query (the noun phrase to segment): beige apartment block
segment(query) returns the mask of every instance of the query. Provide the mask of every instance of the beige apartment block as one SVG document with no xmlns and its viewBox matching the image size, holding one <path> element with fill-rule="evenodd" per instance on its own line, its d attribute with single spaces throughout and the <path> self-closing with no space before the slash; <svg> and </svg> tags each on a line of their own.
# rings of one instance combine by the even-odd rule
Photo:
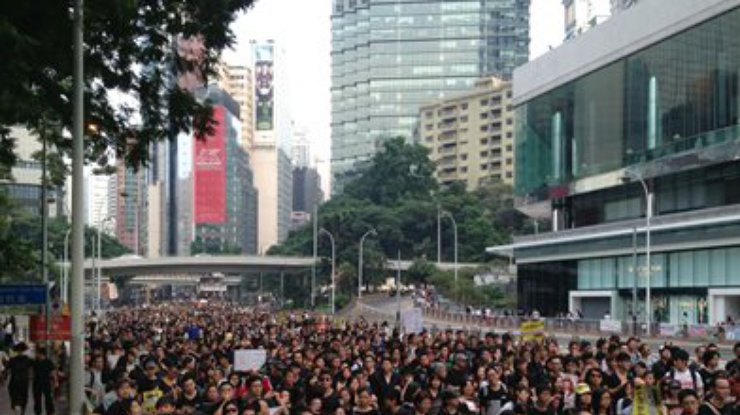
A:
<svg viewBox="0 0 740 415">
<path fill-rule="evenodd" d="M 474 190 L 487 181 L 498 180 L 513 185 L 514 165 L 514 114 L 512 104 L 512 83 L 493 77 L 478 80 L 472 90 L 420 107 L 417 135 L 420 142 L 431 150 L 430 157 L 436 164 L 436 177 L 441 184 L 450 184 L 454 182 L 463 182 L 468 190 Z"/>
<path fill-rule="evenodd" d="M 219 87 L 225 91 L 239 104 L 240 110 L 239 118 L 242 124 L 241 139 L 243 148 L 248 151 L 251 149 L 254 143 L 253 133 L 254 129 L 254 109 L 253 104 L 254 90 L 253 73 L 251 68 L 247 66 L 233 65 L 220 65 L 217 69 Z"/>
</svg>

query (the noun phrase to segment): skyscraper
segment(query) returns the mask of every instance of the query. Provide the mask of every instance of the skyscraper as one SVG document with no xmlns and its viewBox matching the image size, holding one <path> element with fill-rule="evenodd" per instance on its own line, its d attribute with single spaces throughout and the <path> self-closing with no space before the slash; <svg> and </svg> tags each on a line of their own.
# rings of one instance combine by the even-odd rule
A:
<svg viewBox="0 0 740 415">
<path fill-rule="evenodd" d="M 284 70 L 285 66 L 284 55 L 281 49 L 272 40 L 260 41 L 251 41 L 254 73 L 254 138 L 250 154 L 254 175 L 254 184 L 259 194 L 258 223 L 258 253 L 264 253 L 272 246 L 286 239 L 290 228 L 292 204 L 292 170 L 290 161 L 292 134 L 292 123 L 288 107 L 289 103 L 287 78 Z"/>
<path fill-rule="evenodd" d="M 527 62 L 529 51 L 529 0 L 334 0 L 332 16 L 332 170 L 334 192 L 342 191 L 343 183 L 352 178 L 360 165 L 368 161 L 381 146 L 384 139 L 396 136 L 413 137 L 421 104 L 446 98 L 449 94 L 462 92 L 471 89 L 477 80 L 488 75 L 509 79 L 515 67 Z"/>
<path fill-rule="evenodd" d="M 253 90 L 254 92 L 253 73 L 250 67 L 243 65 L 223 65 L 222 69 L 219 74 L 218 86 L 226 92 L 239 104 L 240 112 L 239 116 L 242 126 L 241 137 L 243 149 L 249 150 L 253 146 L 254 123 L 254 109 L 253 105 L 254 99 Z"/>
</svg>

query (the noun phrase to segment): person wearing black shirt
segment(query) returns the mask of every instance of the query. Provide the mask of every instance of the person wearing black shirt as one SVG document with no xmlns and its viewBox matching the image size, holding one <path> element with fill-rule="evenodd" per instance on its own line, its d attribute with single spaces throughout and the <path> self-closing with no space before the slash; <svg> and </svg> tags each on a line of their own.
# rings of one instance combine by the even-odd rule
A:
<svg viewBox="0 0 740 415">
<path fill-rule="evenodd" d="M 383 400 L 390 390 L 400 388 L 400 376 L 393 372 L 393 367 L 390 359 L 384 358 L 381 364 L 381 370 L 377 372 L 370 377 L 370 382 L 372 390 L 377 398 L 381 401 Z"/>
<path fill-rule="evenodd" d="M 469 369 L 468 366 L 468 357 L 463 353 L 459 353 L 455 355 L 453 368 L 449 372 L 446 378 L 447 384 L 453 387 L 460 389 L 465 383 L 468 378 Z"/>
<path fill-rule="evenodd" d="M 36 357 L 32 364 L 33 370 L 33 384 L 34 414 L 41 415 L 42 411 L 42 399 L 47 415 L 54 414 L 54 408 L 53 389 L 56 382 L 55 368 L 54 365 L 48 357 L 45 349 L 41 348 L 36 351 Z"/>
<path fill-rule="evenodd" d="M 178 399 L 177 404 L 178 409 L 182 412 L 193 413 L 202 401 L 202 399 L 198 391 L 194 375 L 188 374 L 183 379 L 181 383 L 182 391 Z"/>
<path fill-rule="evenodd" d="M 483 415 L 497 415 L 508 400 L 508 393 L 506 386 L 501 382 L 499 370 L 496 368 L 490 368 L 487 372 L 487 383 L 484 381 L 479 393 L 479 400 Z"/>
<path fill-rule="evenodd" d="M 699 408 L 698 415 L 728 415 L 733 414 L 732 404 L 730 402 L 730 385 L 728 379 L 723 376 L 717 376 L 714 381 L 714 384 L 712 388 L 711 398 L 705 401 Z"/>
<path fill-rule="evenodd" d="M 552 396 L 552 392 L 549 385 L 545 384 L 541 384 L 535 388 L 537 400 L 534 405 L 531 405 L 528 410 L 528 415 L 555 415 L 556 413 L 555 407 Z"/>
<path fill-rule="evenodd" d="M 23 353 L 27 350 L 25 343 L 18 343 L 13 349 L 17 354 L 8 361 L 7 369 L 10 374 L 10 379 L 8 385 L 9 394 L 11 403 L 11 407 L 14 411 L 18 411 L 24 415 L 27 404 L 30 379 L 30 374 L 32 366 L 32 362 L 30 358 Z"/>
</svg>

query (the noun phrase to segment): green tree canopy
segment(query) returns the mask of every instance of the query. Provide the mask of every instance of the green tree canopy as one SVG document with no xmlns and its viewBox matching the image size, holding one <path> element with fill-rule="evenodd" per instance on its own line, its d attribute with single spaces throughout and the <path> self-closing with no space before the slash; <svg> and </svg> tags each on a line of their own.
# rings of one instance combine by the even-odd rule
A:
<svg viewBox="0 0 740 415">
<path fill-rule="evenodd" d="M 345 192 L 322 205 L 319 210 L 319 225 L 335 235 L 337 251 L 337 268 L 342 267 L 344 279 L 356 278 L 359 252 L 359 240 L 366 231 L 373 228 L 377 230 L 377 236 L 369 236 L 364 243 L 364 283 L 377 284 L 393 273 L 384 269 L 388 259 L 396 259 L 399 249 L 403 259 L 417 259 L 411 274 L 414 282 L 425 283 L 433 274 L 428 262 L 437 260 L 437 208 L 450 212 L 458 224 L 459 262 L 486 262 L 485 247 L 508 242 L 518 225 L 500 224 L 502 212 L 513 208 L 511 188 L 497 182 L 476 192 L 467 192 L 462 185 L 440 188 L 433 177 L 434 165 L 429 161 L 427 149 L 417 144 L 409 144 L 400 139 L 386 141 L 383 151 L 376 154 L 359 178 L 345 186 Z M 270 254 L 281 255 L 312 255 L 312 227 L 309 225 L 292 233 L 284 243 L 271 249 Z M 442 238 L 442 262 L 452 262 L 454 248 L 452 223 L 444 217 L 441 222 Z M 319 255 L 326 258 L 331 256 L 329 238 L 319 236 Z M 357 281 L 349 282 L 342 280 L 342 288 L 356 287 Z M 328 281 L 328 269 L 324 266 L 324 282 Z M 514 210 L 513 215 L 522 215 Z"/>
<path fill-rule="evenodd" d="M 118 158 L 125 158 L 129 165 L 136 167 L 147 161 L 150 143 L 190 130 L 194 124 L 199 133 L 211 128 L 211 108 L 207 102 L 198 102 L 189 90 L 178 85 L 177 74 L 188 73 L 204 79 L 215 74 L 215 65 L 223 49 L 233 44 L 234 36 L 229 26 L 238 14 L 250 7 L 254 0 L 107 0 L 85 2 L 84 18 L 85 106 L 84 122 L 95 127 L 88 130 L 86 149 L 87 160 L 106 165 L 106 149 L 113 148 Z M 0 142 L 0 177 L 7 176 L 15 159 L 13 138 L 8 127 L 18 125 L 26 127 L 49 140 L 51 153 L 67 153 L 71 142 L 61 132 L 72 127 L 73 53 L 72 0 L 40 0 L 27 2 L 0 2 L 0 46 L 4 52 L 0 64 Z M 184 48 L 179 42 L 184 39 L 190 42 Z"/>
</svg>

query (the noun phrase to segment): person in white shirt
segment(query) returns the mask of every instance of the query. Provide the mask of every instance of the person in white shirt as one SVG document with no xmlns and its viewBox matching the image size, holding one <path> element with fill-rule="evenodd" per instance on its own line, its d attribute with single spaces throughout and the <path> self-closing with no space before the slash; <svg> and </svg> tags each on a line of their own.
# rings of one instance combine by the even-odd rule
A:
<svg viewBox="0 0 740 415">
<path fill-rule="evenodd" d="M 704 387 L 702 378 L 699 372 L 693 369 L 688 366 L 689 354 L 685 350 L 677 349 L 673 354 L 673 367 L 668 372 L 666 376 L 668 378 L 676 381 L 681 384 L 681 389 L 691 389 L 696 390 L 699 396 L 704 396 Z"/>
</svg>

